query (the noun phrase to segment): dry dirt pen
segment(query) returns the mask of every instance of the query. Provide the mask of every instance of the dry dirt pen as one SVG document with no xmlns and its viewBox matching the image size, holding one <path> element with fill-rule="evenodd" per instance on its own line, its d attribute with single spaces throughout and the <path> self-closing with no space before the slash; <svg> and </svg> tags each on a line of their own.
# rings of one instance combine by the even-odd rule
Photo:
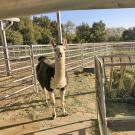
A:
<svg viewBox="0 0 135 135">
<path fill-rule="evenodd" d="M 135 55 L 129 54 L 122 54 L 120 55 L 117 54 L 113 55 L 109 55 L 100 57 L 96 57 L 95 61 L 96 73 L 96 95 L 97 99 L 98 117 L 101 134 L 106 135 L 112 134 L 113 135 L 134 135 L 135 133 L 135 107 L 134 109 L 135 101 Z"/>
<path fill-rule="evenodd" d="M 51 115 L 51 107 L 45 106 L 44 100 L 44 96 L 43 92 L 37 82 L 35 73 L 35 69 L 37 62 L 37 58 L 42 55 L 45 55 L 52 59 L 54 54 L 51 46 L 47 45 L 17 46 L 8 46 L 8 52 L 9 58 L 4 60 L 4 55 L 3 51 L 4 47 L 0 47 L 0 103 L 0 134 L 25 134 L 47 134 L 51 135 L 56 134 L 93 134 L 97 134 L 100 132 L 94 127 L 97 127 L 96 115 L 95 96 L 95 84 L 94 75 L 89 73 L 84 73 L 80 68 L 84 67 L 88 67 L 93 64 L 95 54 L 108 54 L 112 49 L 111 44 L 102 43 L 100 44 L 89 44 L 73 45 L 69 45 L 66 52 L 66 65 L 68 73 L 69 79 L 69 84 L 66 95 L 66 107 L 69 113 L 69 117 L 61 117 L 61 110 L 59 102 L 59 92 L 56 92 L 56 103 L 57 107 L 58 117 L 56 121 L 52 121 L 50 117 Z M 9 71 L 6 70 L 6 62 L 8 61 L 10 65 Z M 7 71 L 11 75 L 7 77 Z M 35 92 L 40 91 L 37 93 Z"/>
<path fill-rule="evenodd" d="M 60 93 L 56 92 L 56 97 L 58 117 L 56 121 L 52 121 L 50 117 L 50 107 L 45 106 L 44 101 L 44 95 L 40 88 L 36 79 L 35 72 L 35 67 L 37 62 L 37 58 L 42 55 L 45 55 L 52 59 L 53 59 L 53 54 L 52 47 L 48 45 L 35 45 L 29 46 L 25 45 L 21 46 L 8 46 L 8 52 L 9 58 L 5 60 L 3 51 L 5 48 L 0 46 L 0 106 L 0 134 L 26 134 L 28 135 L 35 134 L 74 134 L 86 135 L 84 134 L 99 135 L 98 124 L 96 118 L 96 109 L 95 102 L 96 104 L 95 87 L 95 77 L 93 74 L 87 73 L 82 72 L 82 67 L 90 67 L 94 62 L 94 55 L 106 55 L 113 51 L 113 53 L 118 54 L 122 52 L 132 54 L 135 49 L 134 43 L 96 43 L 92 44 L 85 44 L 77 45 L 73 44 L 68 46 L 66 53 L 66 65 L 69 77 L 69 84 L 66 95 L 66 108 L 68 109 L 69 115 L 68 117 L 61 117 L 61 109 L 59 105 L 59 94 Z M 108 68 L 106 66 L 106 78 L 110 76 L 111 72 L 108 72 Z M 6 65 L 7 60 L 10 64 L 10 70 L 8 71 Z M 115 112 L 107 110 L 107 116 Z M 103 60 L 103 62 L 111 61 L 110 57 L 109 60 Z M 7 77 L 7 71 L 11 74 Z M 130 59 L 128 56 L 128 63 Z M 116 107 L 117 109 L 117 105 L 113 104 Z M 112 109 L 116 110 L 113 106 Z M 40 92 L 37 94 L 37 90 Z M 100 90 L 99 93 L 103 93 Z M 120 57 L 118 60 L 121 61 Z M 113 132 L 114 134 L 117 132 Z M 121 134 L 123 135 L 123 131 Z"/>
</svg>

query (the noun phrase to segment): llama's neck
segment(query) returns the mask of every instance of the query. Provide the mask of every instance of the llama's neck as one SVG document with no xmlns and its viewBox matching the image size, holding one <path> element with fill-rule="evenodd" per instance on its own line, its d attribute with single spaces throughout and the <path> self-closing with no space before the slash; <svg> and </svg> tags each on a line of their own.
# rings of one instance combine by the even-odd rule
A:
<svg viewBox="0 0 135 135">
<path fill-rule="evenodd" d="M 56 58 L 55 61 L 55 76 L 54 77 L 57 83 L 58 81 L 58 83 L 61 82 L 65 77 L 65 58 L 63 55 L 62 58 L 60 60 Z"/>
</svg>

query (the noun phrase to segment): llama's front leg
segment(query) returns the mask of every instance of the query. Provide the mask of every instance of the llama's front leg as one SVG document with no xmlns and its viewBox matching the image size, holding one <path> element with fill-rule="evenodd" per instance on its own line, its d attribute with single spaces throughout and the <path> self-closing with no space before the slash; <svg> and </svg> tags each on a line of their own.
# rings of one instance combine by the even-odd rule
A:
<svg viewBox="0 0 135 135">
<path fill-rule="evenodd" d="M 57 118 L 56 117 L 56 112 L 55 103 L 55 99 L 54 92 L 50 92 L 50 100 L 52 101 L 53 111 L 53 119 Z"/>
<path fill-rule="evenodd" d="M 48 90 L 47 92 L 46 88 L 44 88 L 45 100 L 46 105 L 48 106 Z"/>
<path fill-rule="evenodd" d="M 64 116 L 68 115 L 68 114 L 65 109 L 65 89 L 63 87 L 60 92 L 61 98 L 61 102 L 63 114 Z"/>
</svg>

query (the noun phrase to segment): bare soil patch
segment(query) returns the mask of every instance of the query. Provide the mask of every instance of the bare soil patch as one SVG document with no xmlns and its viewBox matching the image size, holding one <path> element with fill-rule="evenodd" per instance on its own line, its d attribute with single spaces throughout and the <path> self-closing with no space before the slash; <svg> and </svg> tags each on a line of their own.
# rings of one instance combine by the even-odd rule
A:
<svg viewBox="0 0 135 135">
<path fill-rule="evenodd" d="M 66 117 L 62 117 L 62 112 L 60 104 L 59 94 L 59 90 L 57 90 L 55 94 L 56 96 L 56 105 L 57 109 L 56 109 L 58 117 L 54 120 L 51 119 L 52 111 L 51 105 L 49 105 L 49 107 L 46 106 L 44 100 L 44 93 L 41 89 L 38 94 L 33 93 L 32 90 L 30 90 L 26 92 L 20 93 L 23 95 L 18 95 L 9 99 L 8 98 L 8 102 L 4 101 L 6 104 L 2 103 L 3 105 L 1 109 L 0 118 L 0 135 L 7 135 L 11 134 L 20 135 L 24 134 L 27 135 L 43 134 L 48 135 L 53 135 L 57 134 L 62 135 L 67 134 L 69 135 L 73 134 L 73 135 L 77 134 L 82 135 L 97 135 L 99 134 L 96 117 L 96 113 L 95 84 L 95 79 L 93 74 L 85 73 L 83 73 L 79 71 L 74 71 L 76 72 L 70 72 L 68 73 L 69 79 L 69 85 L 67 89 L 66 96 L 66 108 L 69 113 L 70 114 Z"/>
</svg>

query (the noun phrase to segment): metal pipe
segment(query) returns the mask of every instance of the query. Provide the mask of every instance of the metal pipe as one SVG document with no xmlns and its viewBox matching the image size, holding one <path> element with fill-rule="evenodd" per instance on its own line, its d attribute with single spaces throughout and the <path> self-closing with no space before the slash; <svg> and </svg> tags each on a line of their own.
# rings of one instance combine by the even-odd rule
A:
<svg viewBox="0 0 135 135">
<path fill-rule="evenodd" d="M 13 21 L 11 21 L 9 25 L 4 29 L 5 31 L 10 28 L 13 24 Z"/>
<path fill-rule="evenodd" d="M 34 57 L 33 45 L 30 45 L 30 51 L 31 55 L 30 53 L 31 57 L 31 61 L 32 71 L 33 76 L 34 90 L 37 94 L 38 92 L 37 82 L 36 75 L 36 70 L 35 66 Z"/>
<path fill-rule="evenodd" d="M 6 60 L 5 62 L 6 66 L 7 76 L 9 76 L 11 71 L 10 63 L 9 58 L 9 51 L 8 53 L 7 43 L 5 30 L 3 25 L 3 21 L 0 21 L 0 33 L 2 41 L 2 45 L 5 47 L 3 47 L 4 57 Z"/>
<path fill-rule="evenodd" d="M 62 34 L 61 21 L 60 11 L 58 11 L 57 14 L 57 20 L 58 32 L 58 36 L 59 42 L 61 45 L 62 41 Z"/>
</svg>

